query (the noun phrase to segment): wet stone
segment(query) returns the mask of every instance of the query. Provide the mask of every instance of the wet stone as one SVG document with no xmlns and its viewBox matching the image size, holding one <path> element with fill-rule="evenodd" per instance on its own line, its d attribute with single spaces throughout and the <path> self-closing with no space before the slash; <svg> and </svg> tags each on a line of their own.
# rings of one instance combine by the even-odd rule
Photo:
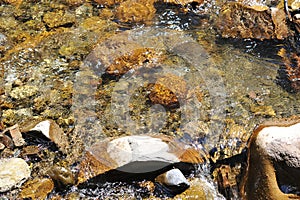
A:
<svg viewBox="0 0 300 200">
<path fill-rule="evenodd" d="M 255 129 L 249 143 L 248 166 L 243 180 L 241 193 L 245 199 L 291 199 L 300 199 L 300 186 L 299 182 L 300 178 L 300 120 L 296 118 L 291 118 L 289 119 L 285 119 L 274 121 L 266 122 Z"/>
<path fill-rule="evenodd" d="M 199 178 L 191 178 L 193 179 L 189 179 L 190 187 L 186 190 L 180 194 L 177 195 L 173 198 L 176 200 L 209 200 L 213 199 L 224 200 L 226 199 L 220 194 L 216 191 L 214 190 L 213 183 Z"/>
<path fill-rule="evenodd" d="M 30 177 L 31 172 L 29 167 L 28 165 L 23 159 L 19 158 L 10 158 L 8 159 L 1 159 L 0 162 L 0 192 L 5 192 L 11 189 L 16 187 L 20 187 L 23 182 Z"/>
<path fill-rule="evenodd" d="M 84 3 L 86 1 L 84 0 L 63 0 L 69 5 L 74 6 L 78 6 Z"/>
<path fill-rule="evenodd" d="M 5 45 L 6 41 L 7 43 L 7 38 L 4 34 L 0 33 L 0 47 Z"/>
<path fill-rule="evenodd" d="M 22 109 L 14 110 L 12 109 L 4 110 L 2 116 L 3 122 L 4 122 L 11 125 L 15 124 L 23 120 L 23 119 L 32 117 L 32 110 L 29 108 L 20 108 Z"/>
<path fill-rule="evenodd" d="M 111 75 L 118 76 L 122 75 L 126 73 L 130 70 L 134 70 L 137 69 L 146 63 L 150 64 L 149 68 L 150 67 L 153 66 L 163 60 L 163 56 L 161 56 L 161 52 L 155 50 L 151 48 L 138 48 L 131 52 L 121 56 L 115 59 L 111 65 L 106 69 L 106 73 L 110 74 Z"/>
<path fill-rule="evenodd" d="M 18 147 L 22 146 L 26 143 L 24 139 L 23 138 L 18 125 L 14 125 L 14 126 L 9 128 L 9 131 L 12 138 L 15 146 Z"/>
<path fill-rule="evenodd" d="M 170 196 L 174 196 L 177 194 L 181 193 L 187 189 L 190 185 L 189 183 L 182 173 L 179 169 L 172 169 L 162 174 L 157 177 L 156 176 L 155 182 L 160 185 L 157 185 L 158 188 L 166 193 Z"/>
<path fill-rule="evenodd" d="M 193 3 L 201 4 L 205 1 L 201 0 L 164 0 L 165 3 L 171 3 L 181 5 L 185 5 Z"/>
<path fill-rule="evenodd" d="M 121 3 L 117 10 L 116 15 L 118 19 L 122 22 L 137 22 L 150 23 L 153 18 L 155 14 L 156 10 L 154 6 L 154 0 L 140 0 L 136 1 L 125 1 Z"/>
<path fill-rule="evenodd" d="M 270 116 L 273 117 L 271 116 L 276 116 L 276 114 L 272 106 L 263 106 L 265 105 L 259 106 L 254 106 L 254 105 L 250 107 L 251 112 L 253 112 L 255 116 L 256 115 Z"/>
<path fill-rule="evenodd" d="M 74 24 L 76 21 L 76 20 L 75 16 L 70 13 L 60 10 L 57 12 L 49 12 L 44 15 L 43 19 L 46 24 L 51 28 L 53 28 L 62 26 L 66 26 L 70 24 Z"/>
<path fill-rule="evenodd" d="M 261 40 L 268 39 L 285 39 L 289 34 L 285 14 L 283 9 L 273 8 L 269 8 L 268 6 L 256 4 L 252 5 L 248 5 L 247 2 L 238 3 L 234 2 L 224 3 L 221 12 L 217 21 L 217 27 L 221 33 L 222 37 L 229 38 L 227 37 L 238 38 L 253 38 Z"/>
<path fill-rule="evenodd" d="M 55 181 L 57 185 L 61 188 L 65 186 L 74 185 L 76 181 L 74 176 L 71 170 L 63 166 L 55 165 L 48 171 L 48 175 Z"/>
<path fill-rule="evenodd" d="M 53 190 L 54 186 L 54 184 L 52 180 L 47 178 L 40 179 L 36 178 L 36 179 L 28 181 L 22 186 L 22 190 L 20 194 L 20 197 L 23 198 L 31 198 L 32 200 L 45 199 L 49 193 Z"/>
<path fill-rule="evenodd" d="M 0 150 L 3 150 L 5 147 L 6 146 L 2 143 L 0 143 Z"/>
<path fill-rule="evenodd" d="M 79 183 L 85 182 L 86 180 L 111 171 L 112 175 L 107 177 L 102 177 L 106 180 L 111 181 L 119 180 L 121 178 L 126 181 L 130 179 L 140 179 L 152 177 L 154 178 L 162 172 L 172 165 L 179 165 L 179 169 L 189 173 L 194 168 L 190 165 L 203 163 L 204 159 L 200 155 L 195 149 L 188 148 L 184 148 L 183 144 L 177 142 L 173 139 L 169 137 L 136 136 L 125 136 L 114 139 L 109 139 L 96 143 L 89 148 L 83 160 L 80 165 L 80 169 L 78 177 Z M 120 172 L 122 176 L 118 175 Z"/>
<path fill-rule="evenodd" d="M 172 74 L 167 74 L 167 75 L 163 77 L 158 79 L 151 90 L 149 97 L 153 104 L 160 104 L 169 107 L 174 107 L 179 106 L 180 102 L 181 101 L 182 101 L 186 98 L 187 90 L 187 84 L 183 78 Z"/>
<path fill-rule="evenodd" d="M 101 5 L 106 6 L 110 6 L 121 3 L 122 2 L 126 0 L 92 0 L 95 2 Z"/>
</svg>

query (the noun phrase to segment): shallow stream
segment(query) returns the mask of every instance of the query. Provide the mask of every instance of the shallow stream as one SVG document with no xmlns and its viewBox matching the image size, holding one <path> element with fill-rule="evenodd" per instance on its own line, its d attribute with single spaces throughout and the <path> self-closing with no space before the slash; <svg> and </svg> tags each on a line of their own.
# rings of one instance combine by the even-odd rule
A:
<svg viewBox="0 0 300 200">
<path fill-rule="evenodd" d="M 284 42 L 260 41 L 245 39 L 222 39 L 213 28 L 213 15 L 205 9 L 215 9 L 212 4 L 184 13 L 177 6 L 165 4 L 157 8 L 157 12 L 152 21 L 145 24 L 127 23 L 119 23 L 104 14 L 110 10 L 91 3 L 85 3 L 80 6 L 68 6 L 62 2 L 49 3 L 43 1 L 26 3 L 14 11 L 14 5 L 1 4 L 0 20 L 6 20 L 7 24 L 0 25 L 0 46 L 5 48 L 0 50 L 2 75 L 0 82 L 1 124 L 6 127 L 16 124 L 25 124 L 32 120 L 53 119 L 68 133 L 72 142 L 81 140 L 86 148 L 96 142 L 105 138 L 123 135 L 138 135 L 145 134 L 156 135 L 163 134 L 177 137 L 181 141 L 202 151 L 209 152 L 213 161 L 226 159 L 244 152 L 248 139 L 256 125 L 271 118 L 280 118 L 300 114 L 300 96 L 286 91 L 278 82 L 278 71 L 282 64 L 277 52 Z M 107 183 L 99 187 L 78 189 L 74 186 L 63 192 L 53 191 L 50 196 L 62 195 L 66 198 L 130 199 L 151 198 L 138 183 Z M 175 83 L 169 87 L 179 98 L 174 105 L 161 105 L 153 102 L 149 97 L 156 81 L 168 79 Z M 217 186 L 211 175 L 210 166 L 204 164 L 191 178 L 198 177 L 212 188 L 204 189 L 207 199 L 224 199 L 217 191 Z M 67 12 L 72 16 L 66 24 L 52 27 L 40 18 L 44 12 L 55 12 L 60 10 Z M 109 67 L 123 61 L 137 66 L 121 73 L 120 69 L 110 72 Z M 145 51 L 139 55 L 147 59 L 131 60 L 125 56 L 136 51 Z M 13 192 L 1 196 L 8 199 L 14 196 Z M 236 187 L 231 198 L 238 198 Z M 237 163 L 237 168 L 241 169 L 241 163 Z"/>
</svg>

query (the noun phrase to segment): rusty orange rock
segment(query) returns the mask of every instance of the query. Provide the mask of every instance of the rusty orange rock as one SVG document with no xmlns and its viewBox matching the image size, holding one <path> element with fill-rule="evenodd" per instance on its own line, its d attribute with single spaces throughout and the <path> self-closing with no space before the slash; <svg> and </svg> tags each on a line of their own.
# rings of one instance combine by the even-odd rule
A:
<svg viewBox="0 0 300 200">
<path fill-rule="evenodd" d="M 158 79 L 151 90 L 149 97 L 153 104 L 160 104 L 168 107 L 179 106 L 179 100 L 183 100 L 186 98 L 187 90 L 187 85 L 184 79 L 176 75 L 172 74 L 167 74 L 167 75 L 163 77 Z"/>
<path fill-rule="evenodd" d="M 145 62 L 149 63 L 153 63 L 158 62 L 158 61 L 163 59 L 159 52 L 155 51 L 154 49 L 148 48 L 137 48 L 135 50 L 115 59 L 111 65 L 106 69 L 106 73 L 112 75 L 119 76 L 124 74 L 130 70 L 132 69 L 136 69 L 142 66 Z"/>
<path fill-rule="evenodd" d="M 242 3 L 235 3 L 232 2 L 224 4 L 223 6 L 216 24 L 217 28 L 221 33 L 222 37 L 229 38 L 227 37 L 238 38 L 253 38 L 261 40 L 268 39 L 279 39 L 281 40 L 287 37 L 289 33 L 284 10 L 276 8 L 270 8 L 266 6 L 262 5 L 258 5 L 250 6 L 246 4 Z"/>
<path fill-rule="evenodd" d="M 156 11 L 155 7 L 154 6 L 154 0 L 146 0 L 130 1 L 130 0 L 121 3 L 116 12 L 116 17 L 122 22 L 137 22 L 150 23 L 153 18 Z"/>
</svg>

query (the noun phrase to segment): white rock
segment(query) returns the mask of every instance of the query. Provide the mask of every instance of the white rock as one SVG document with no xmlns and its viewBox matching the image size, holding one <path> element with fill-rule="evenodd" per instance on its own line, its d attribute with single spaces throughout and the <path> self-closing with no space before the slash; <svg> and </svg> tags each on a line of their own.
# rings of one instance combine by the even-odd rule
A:
<svg viewBox="0 0 300 200">
<path fill-rule="evenodd" d="M 121 166 L 133 162 L 138 161 L 142 162 L 145 161 L 159 161 L 163 162 L 170 163 L 180 162 L 180 160 L 173 154 L 169 152 L 169 146 L 166 142 L 161 139 L 148 136 L 128 136 L 122 137 L 111 141 L 108 145 L 107 151 L 110 157 L 117 162 L 119 166 Z"/>
<path fill-rule="evenodd" d="M 48 120 L 44 120 L 46 121 L 43 121 L 39 123 L 33 128 L 30 130 L 34 131 L 33 130 L 42 132 L 44 136 L 45 135 L 48 138 L 50 139 L 50 126 L 51 122 Z"/>
<path fill-rule="evenodd" d="M 15 187 L 20 187 L 23 182 L 27 180 L 30 176 L 31 172 L 29 167 L 28 165 L 23 159 L 19 158 L 10 158 L 8 159 L 1 159 L 0 162 L 0 192 L 5 192 Z"/>
<path fill-rule="evenodd" d="M 274 160 L 279 161 L 284 161 L 288 166 L 296 168 L 300 168 L 300 123 L 298 123 L 288 127 L 284 127 L 274 126 L 266 127 L 261 130 L 257 137 L 257 141 L 256 142 L 261 149 L 269 156 L 273 158 Z"/>
<path fill-rule="evenodd" d="M 189 183 L 182 173 L 179 169 L 173 169 L 168 171 L 162 176 L 164 176 L 163 183 L 164 184 L 170 186 L 179 186 L 180 184 L 184 184 L 188 186 L 190 185 Z"/>
</svg>

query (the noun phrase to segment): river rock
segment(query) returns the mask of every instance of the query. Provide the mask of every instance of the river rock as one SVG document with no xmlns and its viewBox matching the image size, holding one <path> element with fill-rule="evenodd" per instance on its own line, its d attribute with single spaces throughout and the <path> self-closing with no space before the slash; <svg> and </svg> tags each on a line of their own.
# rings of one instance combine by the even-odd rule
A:
<svg viewBox="0 0 300 200">
<path fill-rule="evenodd" d="M 153 179 L 160 174 L 161 174 L 174 166 L 178 167 L 182 171 L 187 173 L 193 169 L 192 165 L 202 163 L 205 161 L 196 150 L 191 148 L 185 148 L 184 145 L 169 137 L 147 136 L 125 136 L 114 139 L 108 139 L 96 143 L 87 149 L 86 155 L 80 165 L 80 169 L 78 177 L 78 182 L 81 183 L 95 176 L 105 181 L 116 181 L 122 179 L 128 180 L 131 179 L 135 180 L 138 179 Z M 106 174 L 106 176 L 98 176 L 98 175 Z"/>
<path fill-rule="evenodd" d="M 155 15 L 156 10 L 154 4 L 154 0 L 138 0 L 136 1 L 125 1 L 121 3 L 116 12 L 116 17 L 122 22 L 133 22 L 133 23 L 137 22 L 150 23 L 153 18 Z"/>
<path fill-rule="evenodd" d="M 47 195 L 53 190 L 54 186 L 54 184 L 52 180 L 48 178 L 38 179 L 39 178 L 32 180 L 25 183 L 20 194 L 20 198 L 24 199 L 25 198 L 31 198 L 32 200 L 45 199 L 46 199 Z"/>
<path fill-rule="evenodd" d="M 207 179 L 199 178 L 191 178 L 190 180 L 189 178 L 190 187 L 186 190 L 180 194 L 176 195 L 173 199 L 178 200 L 210 200 L 214 199 L 221 200 L 225 200 L 225 198 L 216 190 L 213 182 L 211 180 L 210 183 Z"/>
<path fill-rule="evenodd" d="M 180 101 L 184 101 L 186 99 L 187 91 L 187 84 L 183 78 L 172 74 L 167 74 L 167 75 L 158 79 L 151 90 L 149 97 L 152 103 L 156 104 L 160 104 L 169 107 L 175 107 L 179 106 L 180 102 Z"/>
<path fill-rule="evenodd" d="M 57 27 L 70 25 L 75 23 L 76 21 L 76 16 L 68 12 L 65 12 L 61 10 L 57 11 L 59 12 L 48 12 L 44 14 L 43 19 L 43 20 L 49 28 L 53 28 Z"/>
<path fill-rule="evenodd" d="M 300 119 L 293 118 L 279 121 L 274 121 L 265 123 L 257 127 L 250 139 L 249 145 L 248 164 L 245 177 L 242 183 L 242 196 L 246 199 L 300 199 L 300 127 Z"/>
<path fill-rule="evenodd" d="M 33 124 L 35 125 L 28 125 L 29 127 L 31 126 L 35 126 L 27 131 L 28 127 L 23 130 L 24 132 L 31 131 L 36 131 L 40 132 L 48 138 L 53 142 L 59 147 L 61 151 L 65 153 L 67 149 L 69 146 L 68 138 L 67 136 L 61 128 L 57 125 L 55 121 L 51 120 L 46 120 L 38 123 L 34 122 Z"/>
<path fill-rule="evenodd" d="M 229 38 L 227 37 L 238 38 L 253 38 L 261 40 L 268 39 L 282 39 L 286 38 L 289 34 L 286 18 L 285 14 L 284 9 L 280 9 L 275 7 L 269 7 L 265 4 L 248 1 L 242 1 L 240 2 L 228 2 L 223 5 L 219 16 L 217 20 L 217 28 L 221 33 L 222 37 Z"/>
<path fill-rule="evenodd" d="M 0 192 L 5 192 L 15 187 L 19 187 L 25 181 L 29 178 L 31 173 L 30 169 L 28 165 L 23 159 L 19 158 L 11 158 L 7 159 L 1 159 L 0 162 Z"/>
<path fill-rule="evenodd" d="M 174 196 L 177 194 L 181 193 L 191 186 L 185 177 L 179 169 L 172 169 L 158 176 L 155 180 L 157 184 L 157 188 L 162 191 L 163 191 L 169 195 L 170 196 Z"/>
</svg>

